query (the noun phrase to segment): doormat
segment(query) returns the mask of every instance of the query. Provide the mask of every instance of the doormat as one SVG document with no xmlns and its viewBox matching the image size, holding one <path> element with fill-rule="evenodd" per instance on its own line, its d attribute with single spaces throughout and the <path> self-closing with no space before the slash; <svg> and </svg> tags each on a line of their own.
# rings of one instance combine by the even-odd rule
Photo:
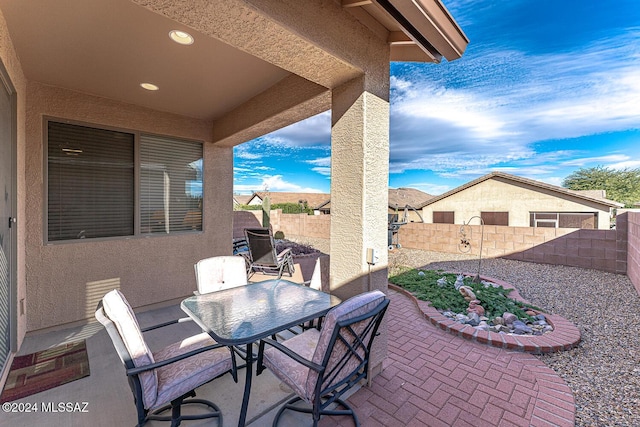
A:
<svg viewBox="0 0 640 427">
<path fill-rule="evenodd" d="M 88 358 L 85 340 L 66 344 L 53 348 L 22 356 L 15 357 L 12 363 L 4 389 L 0 397 L 0 403 L 16 400 L 90 375 Z"/>
</svg>

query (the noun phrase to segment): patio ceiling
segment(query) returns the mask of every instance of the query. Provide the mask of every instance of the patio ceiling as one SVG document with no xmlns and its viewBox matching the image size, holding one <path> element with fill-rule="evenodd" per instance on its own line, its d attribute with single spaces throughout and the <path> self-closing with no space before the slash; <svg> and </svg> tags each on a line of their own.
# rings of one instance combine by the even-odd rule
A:
<svg viewBox="0 0 640 427">
<path fill-rule="evenodd" d="M 214 119 L 268 88 L 290 73 L 212 38 L 202 35 L 171 20 L 127 0 L 67 0 L 63 2 L 46 0 L 0 0 L 1 7 L 27 79 L 168 112 L 203 119 Z M 186 30 L 196 38 L 191 46 L 181 46 L 168 38 L 171 30 Z M 161 88 L 154 92 L 145 90 L 139 85 L 144 82 L 153 83 Z"/>
<path fill-rule="evenodd" d="M 288 77 L 297 74 L 326 88 L 352 77 L 357 68 L 345 63 L 333 69 L 338 76 L 326 77 L 333 72 L 325 68 L 325 80 L 301 73 L 293 66 L 259 58 L 254 52 L 249 53 L 232 46 L 233 41 L 206 35 L 129 0 L 66 0 L 62 2 L 46 0 L 0 0 L 0 5 L 25 75 L 30 80 L 181 115 L 209 120 L 219 119 Z M 391 44 L 391 60 L 438 61 L 442 55 L 450 60 L 459 57 L 466 46 L 466 39 L 439 0 L 417 0 L 413 2 L 394 0 L 359 1 L 342 0 L 335 3 L 375 34 Z M 182 47 L 168 38 L 170 30 L 184 30 L 195 36 L 195 44 Z M 139 86 L 143 81 L 159 86 L 159 91 L 148 91 Z M 445 22 L 445 28 L 435 22 Z"/>
</svg>

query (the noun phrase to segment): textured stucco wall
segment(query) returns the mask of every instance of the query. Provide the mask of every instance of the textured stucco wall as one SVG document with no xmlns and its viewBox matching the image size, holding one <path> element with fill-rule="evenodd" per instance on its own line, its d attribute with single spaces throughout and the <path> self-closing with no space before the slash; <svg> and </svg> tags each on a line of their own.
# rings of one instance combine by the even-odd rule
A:
<svg viewBox="0 0 640 427">
<path fill-rule="evenodd" d="M 196 288 L 192 264 L 205 257 L 229 253 L 232 234 L 232 149 L 217 147 L 210 143 L 212 130 L 211 123 L 155 111 L 37 83 L 29 83 L 27 101 L 27 164 L 26 175 L 27 187 L 26 246 L 28 331 L 90 318 L 98 299 L 111 288 L 119 287 L 134 307 L 152 304 L 188 295 Z M 45 115 L 57 118 L 204 141 L 204 229 L 203 233 L 169 236 L 137 237 L 76 243 L 43 244 L 43 204 L 45 196 L 43 192 L 43 119 Z"/>
<path fill-rule="evenodd" d="M 388 287 L 387 274 L 388 259 L 387 250 L 387 211 L 380 206 L 388 206 L 389 129 L 388 76 L 384 79 L 374 73 L 352 81 L 333 91 L 332 96 L 331 230 L 330 250 L 331 254 L 330 269 L 330 292 L 344 299 L 369 290 L 379 289 L 386 293 Z M 387 322 L 382 322 L 379 335 L 373 346 L 370 359 L 372 376 L 380 372 L 387 348 Z M 379 257 L 376 265 L 368 265 L 366 258 L 368 248 L 374 249 Z M 388 72 L 386 61 L 379 64 Z"/>
<path fill-rule="evenodd" d="M 425 222 L 433 222 L 433 211 L 455 211 L 455 224 L 467 223 L 472 216 L 480 215 L 480 211 L 509 211 L 509 225 L 516 227 L 529 227 L 529 212 L 598 212 L 598 229 L 609 229 L 610 217 L 608 208 L 576 198 L 564 198 L 555 193 L 542 189 L 529 187 L 524 184 L 520 185 L 515 185 L 496 179 L 489 179 L 427 206 L 423 207 L 423 215 Z"/>
<path fill-rule="evenodd" d="M 344 298 L 372 289 L 386 289 L 386 277 L 382 280 L 382 273 L 386 274 L 387 259 L 386 246 L 387 213 L 379 206 L 387 206 L 388 158 L 389 147 L 388 132 L 388 102 L 364 90 L 363 82 L 359 79 L 334 91 L 332 115 L 331 217 L 331 281 L 332 291 Z M 375 272 L 385 270 L 379 274 L 369 274 L 370 268 L 366 261 L 366 248 L 374 248 L 379 254 L 379 262 L 371 268 Z"/>
<path fill-rule="evenodd" d="M 25 216 L 25 196 L 26 192 L 25 177 L 25 125 L 26 103 L 26 88 L 27 82 L 10 38 L 2 11 L 0 11 L 0 59 L 8 74 L 17 96 L 17 124 L 16 133 L 17 145 L 16 149 L 17 197 L 17 211 L 13 214 L 18 218 L 17 239 L 17 245 L 16 298 L 17 306 L 14 311 L 17 315 L 16 333 L 17 343 L 17 348 L 19 348 L 26 332 L 26 315 L 20 312 L 21 301 L 25 299 L 26 288 L 25 271 L 25 229 L 23 220 Z M 0 385 L 3 385 L 8 369 L 0 380 Z"/>
</svg>

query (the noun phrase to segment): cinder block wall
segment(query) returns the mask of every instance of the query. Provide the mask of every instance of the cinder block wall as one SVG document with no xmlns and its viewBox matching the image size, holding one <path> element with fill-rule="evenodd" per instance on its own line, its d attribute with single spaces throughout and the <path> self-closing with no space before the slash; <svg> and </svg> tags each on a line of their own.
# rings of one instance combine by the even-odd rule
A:
<svg viewBox="0 0 640 427">
<path fill-rule="evenodd" d="M 297 236 L 321 238 L 326 239 L 330 239 L 330 215 L 287 214 L 283 214 L 281 209 L 270 211 L 270 224 L 273 232 L 282 231 L 285 236 Z M 234 211 L 233 230 L 233 238 L 244 237 L 244 228 L 255 227 L 261 227 L 262 219 L 262 210 L 254 211 Z"/>
<path fill-rule="evenodd" d="M 403 247 L 451 253 L 465 252 L 474 255 L 479 254 L 481 236 L 483 235 L 482 246 L 483 257 L 501 257 L 524 261 L 589 268 L 616 273 L 625 274 L 627 269 L 626 260 L 627 245 L 626 234 L 626 218 L 619 218 L 617 230 L 580 230 L 564 228 L 544 228 L 493 226 L 484 226 L 484 234 L 480 225 L 466 226 L 464 231 L 471 244 L 470 249 L 465 249 L 460 243 L 462 238 L 461 225 L 445 224 L 411 223 L 401 227 L 399 231 L 399 241 Z"/>
<path fill-rule="evenodd" d="M 616 230 L 595 230 L 560 228 L 548 228 L 484 226 L 482 257 L 500 257 L 524 261 L 589 268 L 620 274 L 628 274 L 640 294 L 640 213 L 626 213 L 618 216 Z M 480 239 L 483 232 L 480 225 L 467 226 L 464 231 L 472 246 L 468 251 L 459 244 L 462 237 L 460 225 L 447 224 L 408 223 L 400 228 L 398 237 L 401 247 L 451 253 L 465 252 L 474 255 L 479 255 Z M 329 239 L 331 215 L 284 214 L 280 211 L 271 211 L 271 224 L 274 231 L 282 230 L 286 236 L 303 236 Z M 249 212 L 254 218 L 261 217 L 261 211 Z M 233 230 L 237 230 L 235 219 Z"/>
<path fill-rule="evenodd" d="M 271 222 L 274 232 L 279 230 L 284 233 L 285 237 L 290 236 L 299 236 L 328 239 L 330 238 L 330 233 L 331 215 L 325 215 L 289 214 L 284 214 L 279 210 L 271 212 Z"/>
<path fill-rule="evenodd" d="M 628 235 L 627 248 L 628 253 L 627 274 L 639 294 L 640 294 L 640 212 L 630 212 L 622 215 L 627 216 L 628 222 Z"/>
</svg>

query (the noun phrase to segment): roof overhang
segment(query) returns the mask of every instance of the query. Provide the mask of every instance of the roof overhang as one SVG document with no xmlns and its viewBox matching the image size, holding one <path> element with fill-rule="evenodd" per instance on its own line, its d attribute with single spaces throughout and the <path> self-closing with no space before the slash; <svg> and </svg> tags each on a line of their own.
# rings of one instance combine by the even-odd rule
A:
<svg viewBox="0 0 640 427">
<path fill-rule="evenodd" d="M 434 62 L 459 58 L 469 41 L 439 0 L 335 0 L 331 2 L 282 2 L 278 0 L 211 0 L 196 2 L 152 0 L 65 0 L 64 5 L 48 0 L 0 0 L 0 19 L 4 18 L 14 47 L 27 80 L 152 109 L 209 121 L 213 124 L 215 141 L 235 145 L 293 123 L 330 108 L 330 90 L 365 73 L 386 60 Z M 181 47 L 169 39 L 170 30 L 186 31 L 195 37 L 195 44 Z M 141 88 L 143 82 L 155 83 L 161 89 L 152 93 Z"/>
<path fill-rule="evenodd" d="M 368 14 L 377 22 L 383 25 L 388 32 L 387 40 L 391 46 L 391 61 L 433 62 L 439 63 L 443 57 L 450 61 L 460 58 L 463 54 L 468 44 L 469 40 L 442 3 L 438 0 L 342 0 L 343 7 L 353 9 L 355 14 L 361 21 L 366 22 L 355 10 L 360 9 Z"/>
</svg>

